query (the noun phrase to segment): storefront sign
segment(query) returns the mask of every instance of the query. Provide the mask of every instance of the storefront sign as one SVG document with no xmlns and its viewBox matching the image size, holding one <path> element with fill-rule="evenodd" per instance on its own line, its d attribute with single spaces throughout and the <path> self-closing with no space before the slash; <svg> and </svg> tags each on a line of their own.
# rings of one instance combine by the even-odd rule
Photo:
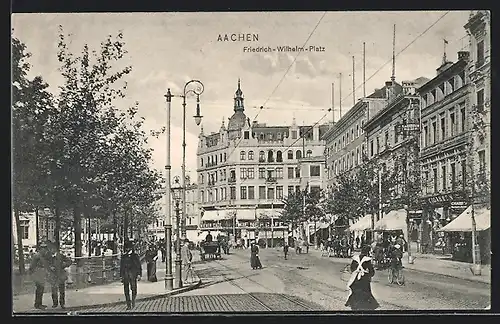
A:
<svg viewBox="0 0 500 324">
<path fill-rule="evenodd" d="M 463 192 L 455 192 L 453 193 L 447 193 L 436 196 L 431 197 L 423 198 L 424 203 L 428 205 L 437 205 L 441 206 L 447 204 L 451 204 L 454 202 L 460 202 L 460 203 L 464 201 L 465 196 Z"/>
</svg>

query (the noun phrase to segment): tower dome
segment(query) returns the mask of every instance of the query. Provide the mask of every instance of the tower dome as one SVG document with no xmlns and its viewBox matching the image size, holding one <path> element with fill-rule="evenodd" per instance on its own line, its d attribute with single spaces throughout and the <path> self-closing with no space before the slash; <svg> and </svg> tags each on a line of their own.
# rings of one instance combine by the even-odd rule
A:
<svg viewBox="0 0 500 324">
<path fill-rule="evenodd" d="M 234 102 L 234 114 L 230 117 L 227 128 L 229 132 L 230 131 L 241 130 L 245 125 L 247 118 L 244 112 L 244 102 L 243 104 L 244 98 L 243 93 L 240 86 L 240 79 L 238 79 L 238 87 L 235 93 Z"/>
</svg>

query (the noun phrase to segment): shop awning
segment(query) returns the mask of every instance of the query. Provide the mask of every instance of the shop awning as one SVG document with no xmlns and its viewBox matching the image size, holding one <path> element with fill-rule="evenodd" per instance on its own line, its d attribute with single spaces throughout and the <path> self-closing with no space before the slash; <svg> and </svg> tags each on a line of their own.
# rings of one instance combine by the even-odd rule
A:
<svg viewBox="0 0 500 324">
<path fill-rule="evenodd" d="M 211 210 L 207 211 L 204 211 L 203 215 L 201 219 L 203 221 L 219 221 L 225 219 L 225 214 L 223 211 L 215 210 Z"/>
<path fill-rule="evenodd" d="M 254 221 L 256 212 L 255 209 L 237 209 L 236 212 L 236 216 L 237 220 L 248 221 Z"/>
<path fill-rule="evenodd" d="M 349 227 L 349 230 L 352 231 L 363 231 L 369 229 L 371 229 L 372 225 L 372 216 L 370 215 L 365 215 L 365 216 L 361 218 L 356 222 Z"/>
<path fill-rule="evenodd" d="M 316 232 L 320 230 L 328 228 L 330 224 L 323 222 L 321 222 L 316 224 Z M 312 225 L 313 227 L 314 229 L 314 224 Z"/>
<path fill-rule="evenodd" d="M 451 232 L 468 232 L 472 231 L 472 220 L 471 216 L 472 210 L 472 206 L 468 206 L 466 210 L 451 222 L 438 231 Z M 475 208 L 474 213 L 475 218 L 476 222 L 476 231 L 482 231 L 490 228 L 491 224 L 491 210 L 487 208 Z"/>
<path fill-rule="evenodd" d="M 376 223 L 375 222 L 374 228 L 375 230 L 384 231 L 407 230 L 406 215 L 406 210 L 402 209 L 398 210 L 393 210 L 391 211 Z"/>
<path fill-rule="evenodd" d="M 257 209 L 256 211 L 258 219 L 259 218 L 271 218 L 276 219 L 281 217 L 281 209 Z"/>
</svg>

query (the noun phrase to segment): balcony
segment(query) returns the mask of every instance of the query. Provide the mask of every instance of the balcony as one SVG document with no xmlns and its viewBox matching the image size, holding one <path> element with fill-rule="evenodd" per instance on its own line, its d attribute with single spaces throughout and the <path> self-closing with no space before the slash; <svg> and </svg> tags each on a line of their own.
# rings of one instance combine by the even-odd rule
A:
<svg viewBox="0 0 500 324">
<path fill-rule="evenodd" d="M 265 181 L 268 183 L 275 183 L 277 182 L 277 178 L 275 177 L 267 177 Z"/>
<path fill-rule="evenodd" d="M 228 181 L 228 183 L 236 183 L 236 178 L 229 178 Z"/>
</svg>

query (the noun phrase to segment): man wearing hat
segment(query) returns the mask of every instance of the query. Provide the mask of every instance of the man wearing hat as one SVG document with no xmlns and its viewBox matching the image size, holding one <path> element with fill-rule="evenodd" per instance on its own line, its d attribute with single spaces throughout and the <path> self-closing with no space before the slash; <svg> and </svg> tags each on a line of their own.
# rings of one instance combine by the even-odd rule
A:
<svg viewBox="0 0 500 324">
<path fill-rule="evenodd" d="M 35 298 L 34 307 L 37 309 L 44 309 L 48 306 L 43 305 L 42 303 L 45 285 L 47 278 L 47 272 L 50 266 L 49 261 L 49 254 L 46 241 L 39 244 L 39 249 L 34 255 L 32 259 L 30 264 L 29 271 L 35 284 Z"/>
<path fill-rule="evenodd" d="M 141 276 L 142 272 L 142 268 L 139 256 L 138 256 L 134 250 L 133 242 L 129 241 L 125 241 L 124 246 L 124 251 L 121 256 L 120 265 L 120 276 L 122 281 L 124 285 L 124 292 L 127 304 L 127 309 L 130 310 L 135 306 L 135 302 L 137 293 L 137 281 Z M 132 292 L 132 298 L 130 298 L 130 289 Z"/>
<path fill-rule="evenodd" d="M 48 278 L 51 285 L 52 299 L 53 303 L 52 307 L 55 308 L 59 305 L 63 310 L 65 307 L 65 284 L 68 276 L 67 275 L 66 268 L 72 264 L 72 260 L 60 252 L 56 243 L 52 242 L 48 242 L 49 256 L 49 262 L 50 266 L 48 270 Z"/>
</svg>

